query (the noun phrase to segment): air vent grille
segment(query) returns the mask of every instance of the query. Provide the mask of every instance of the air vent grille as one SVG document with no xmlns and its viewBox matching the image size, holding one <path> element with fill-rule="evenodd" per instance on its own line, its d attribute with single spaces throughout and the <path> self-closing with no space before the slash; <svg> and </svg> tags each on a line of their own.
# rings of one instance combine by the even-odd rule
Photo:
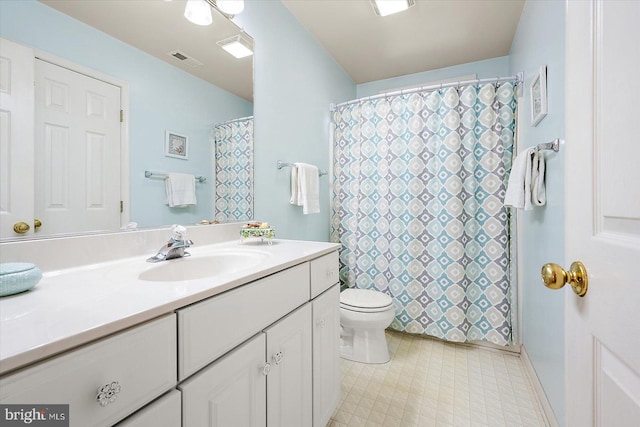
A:
<svg viewBox="0 0 640 427">
<path fill-rule="evenodd" d="M 203 63 L 202 63 L 183 52 L 177 50 L 167 53 L 172 57 L 179 62 L 188 66 L 192 68 L 195 68 L 203 66 Z"/>
</svg>

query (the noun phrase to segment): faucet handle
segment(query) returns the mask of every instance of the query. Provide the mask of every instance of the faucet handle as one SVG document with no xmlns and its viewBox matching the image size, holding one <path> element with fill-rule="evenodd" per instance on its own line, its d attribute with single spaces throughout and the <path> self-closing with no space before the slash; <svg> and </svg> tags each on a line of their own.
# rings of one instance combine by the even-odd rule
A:
<svg viewBox="0 0 640 427">
<path fill-rule="evenodd" d="M 172 239 L 177 240 L 175 241 L 185 240 L 185 239 L 187 235 L 187 228 L 181 225 L 174 224 L 172 227 L 172 236 L 171 234 Z"/>
</svg>

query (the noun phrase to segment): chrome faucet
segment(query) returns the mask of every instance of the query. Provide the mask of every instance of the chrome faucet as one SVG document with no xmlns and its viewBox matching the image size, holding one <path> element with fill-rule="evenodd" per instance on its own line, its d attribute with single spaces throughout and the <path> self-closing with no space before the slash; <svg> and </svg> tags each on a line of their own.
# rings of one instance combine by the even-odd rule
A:
<svg viewBox="0 0 640 427">
<path fill-rule="evenodd" d="M 190 253 L 185 251 L 185 249 L 193 245 L 193 240 L 185 239 L 186 235 L 186 228 L 175 224 L 172 228 L 172 236 L 162 248 L 158 252 L 155 256 L 149 258 L 145 261 L 153 263 L 178 258 L 190 256 Z"/>
</svg>

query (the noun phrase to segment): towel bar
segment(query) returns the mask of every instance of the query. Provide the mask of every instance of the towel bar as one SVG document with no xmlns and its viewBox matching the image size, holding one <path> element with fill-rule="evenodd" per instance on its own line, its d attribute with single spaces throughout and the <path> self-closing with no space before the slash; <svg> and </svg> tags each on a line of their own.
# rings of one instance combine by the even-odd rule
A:
<svg viewBox="0 0 640 427">
<path fill-rule="evenodd" d="M 166 173 L 157 172 L 145 171 L 145 177 L 148 178 L 159 178 L 166 179 L 169 175 Z M 195 178 L 197 182 L 202 183 L 206 182 L 206 177 L 202 176 L 196 176 Z"/>
<path fill-rule="evenodd" d="M 281 169 L 284 167 L 292 167 L 295 165 L 293 164 L 288 162 L 284 162 L 279 160 L 277 162 L 277 169 Z M 319 176 L 329 175 L 328 174 L 328 172 L 320 170 L 319 171 Z"/>
<path fill-rule="evenodd" d="M 538 144 L 535 149 L 539 151 L 542 150 L 552 150 L 555 152 L 559 152 L 560 146 L 560 140 L 561 139 L 557 138 L 556 139 L 550 142 L 542 144 Z"/>
</svg>

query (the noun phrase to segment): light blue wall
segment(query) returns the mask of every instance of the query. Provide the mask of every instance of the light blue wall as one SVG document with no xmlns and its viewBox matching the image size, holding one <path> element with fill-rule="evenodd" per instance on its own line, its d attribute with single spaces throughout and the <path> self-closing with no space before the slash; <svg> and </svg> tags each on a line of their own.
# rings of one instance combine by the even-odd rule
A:
<svg viewBox="0 0 640 427">
<path fill-rule="evenodd" d="M 562 146 L 559 153 L 546 152 L 546 175 L 547 205 L 521 214 L 522 235 L 521 266 L 523 281 L 520 285 L 523 303 L 522 315 L 523 342 L 559 423 L 564 426 L 564 301 L 565 291 L 551 291 L 543 286 L 540 279 L 540 267 L 547 262 L 564 263 L 564 151 Z M 522 110 L 519 145 L 521 149 L 564 137 L 564 80 L 565 76 L 564 45 L 565 13 L 563 1 L 529 1 L 525 5 L 510 52 L 509 68 L 511 75 L 524 70 L 525 76 L 524 97 L 518 105 Z M 547 65 L 548 105 L 548 115 L 535 127 L 531 127 L 529 85 L 541 65 Z"/>
<path fill-rule="evenodd" d="M 360 84 L 357 87 L 357 97 L 359 98 L 378 94 L 382 92 L 409 86 L 422 85 L 441 80 L 465 76 L 471 74 L 477 74 L 477 78 L 482 78 L 503 77 L 508 75 L 508 56 L 496 58 L 453 66 L 449 67 L 381 80 Z"/>
<path fill-rule="evenodd" d="M 356 88 L 352 80 L 319 43 L 305 30 L 280 1 L 249 0 L 245 2 L 245 11 L 233 19 L 254 37 L 256 49 L 254 62 L 255 72 L 254 99 L 255 123 L 255 219 L 269 222 L 276 228 L 278 237 L 310 240 L 329 241 L 329 184 L 327 176 L 320 178 L 320 198 L 321 212 L 317 214 L 302 215 L 302 207 L 290 206 L 290 172 L 288 168 L 277 170 L 276 165 L 277 160 L 312 163 L 327 171 L 330 163 L 329 139 L 330 103 L 337 103 L 355 98 Z"/>
<path fill-rule="evenodd" d="M 146 227 L 177 223 L 194 223 L 213 216 L 213 202 L 212 147 L 209 137 L 212 124 L 252 114 L 252 105 L 245 100 L 163 62 L 40 3 L 30 0 L 16 1 L 0 1 L 0 35 L 128 82 L 130 90 L 130 133 L 131 219 Z M 207 184 L 197 184 L 197 206 L 182 209 L 165 206 L 164 181 L 144 178 L 144 170 L 184 172 L 207 176 Z M 190 136 L 189 161 L 164 157 L 164 134 L 166 128 Z"/>
</svg>

